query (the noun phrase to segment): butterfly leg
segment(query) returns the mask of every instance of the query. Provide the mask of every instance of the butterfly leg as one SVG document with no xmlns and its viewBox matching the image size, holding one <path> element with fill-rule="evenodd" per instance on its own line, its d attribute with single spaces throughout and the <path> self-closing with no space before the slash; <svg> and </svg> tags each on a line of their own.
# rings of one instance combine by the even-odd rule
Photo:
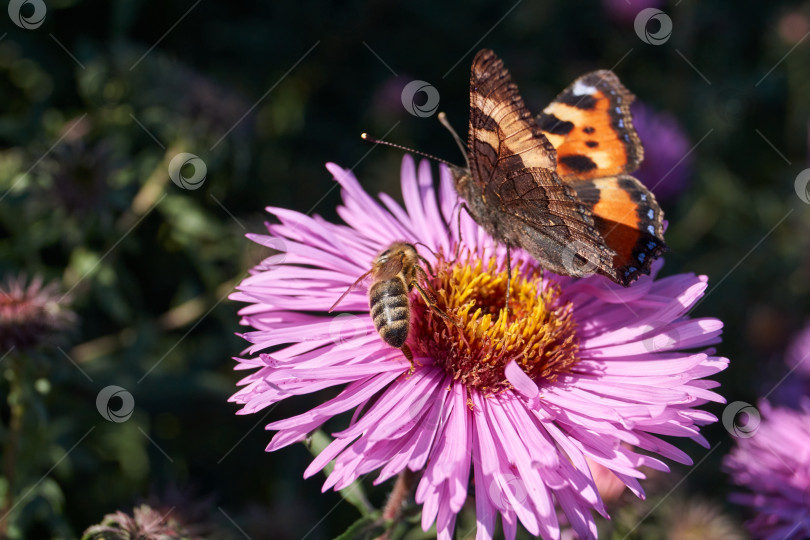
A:
<svg viewBox="0 0 810 540">
<path fill-rule="evenodd" d="M 509 301 L 511 293 L 511 276 L 512 272 L 511 268 L 511 264 L 510 245 L 506 243 L 506 251 L 507 273 L 506 298 L 505 306 L 507 319 L 509 315 Z"/>
<path fill-rule="evenodd" d="M 465 210 L 470 217 L 472 217 L 469 208 L 466 204 L 466 202 L 461 202 L 459 206 L 459 210 L 457 216 L 457 222 L 458 240 L 454 254 L 454 258 L 451 264 L 453 264 L 457 261 L 462 243 L 461 218 L 461 211 Z"/>
</svg>

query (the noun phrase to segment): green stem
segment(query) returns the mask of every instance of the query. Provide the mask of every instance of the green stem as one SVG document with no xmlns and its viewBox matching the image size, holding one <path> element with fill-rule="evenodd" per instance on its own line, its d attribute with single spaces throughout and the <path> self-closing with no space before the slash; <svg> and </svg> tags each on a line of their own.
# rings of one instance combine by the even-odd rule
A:
<svg viewBox="0 0 810 540">
<path fill-rule="evenodd" d="M 7 540 L 10 515 L 14 505 L 14 495 L 18 445 L 21 431 L 24 412 L 22 376 L 20 369 L 20 363 L 17 358 L 11 357 L 10 362 L 10 368 L 9 393 L 7 399 L 10 409 L 10 415 L 7 444 L 5 450 L 4 471 L 7 487 L 7 492 L 0 515 L 0 540 Z"/>
</svg>

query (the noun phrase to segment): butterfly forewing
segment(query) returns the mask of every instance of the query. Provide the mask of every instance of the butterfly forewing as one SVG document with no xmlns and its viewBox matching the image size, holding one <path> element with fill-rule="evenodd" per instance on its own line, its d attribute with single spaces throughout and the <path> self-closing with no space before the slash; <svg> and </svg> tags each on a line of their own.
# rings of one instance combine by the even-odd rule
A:
<svg viewBox="0 0 810 540">
<path fill-rule="evenodd" d="M 561 274 L 580 275 L 597 270 L 608 272 L 615 253 L 605 245 L 588 210 L 577 197 L 575 191 L 564 184 L 556 173 L 556 154 L 553 146 L 543 134 L 525 105 L 502 62 L 490 50 L 482 50 L 474 59 L 471 76 L 471 114 L 468 153 L 471 179 L 457 170 L 457 189 L 466 200 L 472 217 L 496 239 L 507 244 L 524 248 L 543 266 Z"/>
<path fill-rule="evenodd" d="M 564 179 L 583 180 L 633 172 L 643 160 L 643 148 L 633 125 L 630 107 L 635 97 L 619 80 L 612 71 L 600 70 L 583 75 L 566 88 L 537 117 L 537 122 L 544 134 L 555 148 L 557 153 L 557 172 Z"/>
<path fill-rule="evenodd" d="M 471 89 L 470 94 L 471 114 L 468 147 L 469 155 L 478 158 L 470 161 L 480 161 L 479 177 L 486 183 L 496 168 L 509 169 L 524 167 L 554 168 L 556 163 L 555 149 L 538 128 L 501 60 L 492 51 L 482 50 L 475 58 L 471 73 Z"/>
</svg>

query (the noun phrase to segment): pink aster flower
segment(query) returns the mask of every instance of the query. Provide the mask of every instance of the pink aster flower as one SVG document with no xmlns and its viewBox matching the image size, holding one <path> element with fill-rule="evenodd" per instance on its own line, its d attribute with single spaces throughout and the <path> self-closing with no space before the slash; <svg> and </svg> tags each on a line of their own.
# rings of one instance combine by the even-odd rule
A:
<svg viewBox="0 0 810 540">
<path fill-rule="evenodd" d="M 402 167 L 403 208 L 383 193 L 380 203 L 365 193 L 351 172 L 332 164 L 326 166 L 343 189 L 342 226 L 280 208 L 268 209 L 281 223 L 268 225 L 269 235 L 249 235 L 252 240 L 281 252 L 254 269 L 231 298 L 250 304 L 241 309 L 242 323 L 254 329 L 243 335 L 251 344 L 235 369 L 251 371 L 231 400 L 242 405 L 241 414 L 255 413 L 288 397 L 334 387 L 342 389 L 336 397 L 300 415 L 268 424 L 276 433 L 266 450 L 274 451 L 298 441 L 336 415 L 353 412 L 346 426 L 303 473 L 308 478 L 335 460 L 323 488 L 343 489 L 362 476 L 377 471 L 376 484 L 408 471 L 418 479 L 414 500 L 423 506 L 422 526 L 426 531 L 435 521 L 439 538 L 452 538 L 456 516 L 469 494 L 475 497 L 478 538 L 492 538 L 499 515 L 506 538 L 515 538 L 518 521 L 531 533 L 549 539 L 561 537 L 556 510 L 563 511 L 574 530 L 584 539 L 597 535 L 593 511 L 607 516 L 588 462 L 604 465 L 638 496 L 643 497 L 641 465 L 667 472 L 663 458 L 691 465 L 690 457 L 660 436 L 689 438 L 708 447 L 698 428 L 717 419 L 698 407 L 709 401 L 724 402 L 709 377 L 724 369 L 729 361 L 701 348 L 718 342 L 722 324 L 716 319 L 690 319 L 685 315 L 706 290 L 707 278 L 685 273 L 660 279 L 645 277 L 626 290 L 599 276 L 576 280 L 545 273 L 523 251 L 513 250 L 510 313 L 503 308 L 506 294 L 505 250 L 463 213 L 459 238 L 454 210 L 458 201 L 450 171 L 443 166 L 437 194 L 427 161 L 418 166 L 406 155 Z M 354 288 L 339 305 L 340 316 L 327 316 L 327 310 L 358 277 L 369 270 L 375 257 L 394 241 L 421 242 L 419 252 L 430 261 L 434 274 L 428 278 L 440 309 L 458 322 L 452 325 L 414 292 L 410 297 L 411 323 L 407 343 L 415 358 L 414 371 L 401 351 L 384 343 L 370 318 L 366 285 Z"/>
<path fill-rule="evenodd" d="M 801 410 L 774 407 L 764 400 L 758 404 L 762 419 L 756 431 L 750 437 L 738 438 L 736 448 L 724 459 L 724 465 L 734 483 L 744 488 L 747 492 L 731 495 L 731 501 L 752 507 L 757 516 L 746 524 L 755 538 L 779 540 L 797 540 L 810 537 L 810 398 L 805 398 Z"/>
</svg>

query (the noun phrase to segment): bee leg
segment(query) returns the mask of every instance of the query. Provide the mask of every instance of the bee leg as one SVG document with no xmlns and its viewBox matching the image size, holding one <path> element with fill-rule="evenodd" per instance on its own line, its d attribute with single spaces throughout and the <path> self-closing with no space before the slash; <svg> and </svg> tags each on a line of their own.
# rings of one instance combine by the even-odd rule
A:
<svg viewBox="0 0 810 540">
<path fill-rule="evenodd" d="M 417 254 L 418 259 L 427 267 L 428 271 L 427 275 L 423 269 L 417 267 L 417 273 L 421 272 L 421 274 L 426 281 L 428 273 L 430 276 L 435 278 L 435 273 L 432 266 L 429 261 L 419 254 Z"/>
<path fill-rule="evenodd" d="M 415 277 L 410 284 L 408 284 L 409 289 L 412 287 L 416 287 L 420 294 L 428 305 L 434 305 L 437 301 L 432 287 L 428 279 L 428 276 L 424 269 L 416 265 L 415 270 Z M 419 283 L 419 280 L 424 281 L 428 289 L 422 287 Z"/>
<path fill-rule="evenodd" d="M 436 301 L 435 297 L 416 282 L 413 282 L 413 285 L 421 295 L 428 307 L 450 323 L 458 327 L 462 326 L 460 322 L 436 306 Z"/>
<path fill-rule="evenodd" d="M 406 358 L 410 363 L 409 375 L 413 373 L 415 369 L 412 351 L 410 349 L 407 344 L 403 344 L 400 349 Z"/>
</svg>

